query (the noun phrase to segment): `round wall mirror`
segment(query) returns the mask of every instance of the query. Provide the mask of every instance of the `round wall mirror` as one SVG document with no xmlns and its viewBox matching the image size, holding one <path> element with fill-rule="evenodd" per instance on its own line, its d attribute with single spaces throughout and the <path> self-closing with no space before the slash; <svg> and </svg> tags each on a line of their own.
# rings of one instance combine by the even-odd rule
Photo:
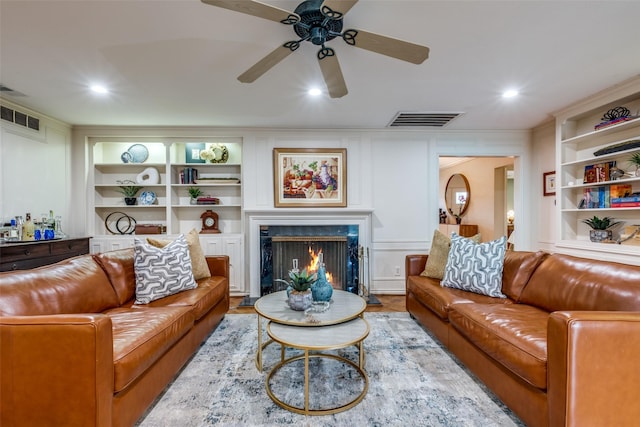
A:
<svg viewBox="0 0 640 427">
<path fill-rule="evenodd" d="M 445 202 L 449 215 L 456 217 L 462 217 L 465 213 L 469 205 L 470 199 L 470 187 L 467 178 L 461 174 L 453 174 L 448 181 L 445 190 Z"/>
</svg>

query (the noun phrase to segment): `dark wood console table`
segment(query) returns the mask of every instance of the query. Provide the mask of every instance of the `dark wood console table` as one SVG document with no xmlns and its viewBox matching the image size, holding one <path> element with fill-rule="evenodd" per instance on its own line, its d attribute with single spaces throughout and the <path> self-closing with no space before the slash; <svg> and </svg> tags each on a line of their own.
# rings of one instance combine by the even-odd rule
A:
<svg viewBox="0 0 640 427">
<path fill-rule="evenodd" d="M 89 253 L 89 237 L 84 237 L 80 238 L 69 238 L 53 240 L 9 243 L 0 243 L 0 271 L 22 270 L 34 268 L 45 265 L 52 264 L 65 259 Z"/>
</svg>

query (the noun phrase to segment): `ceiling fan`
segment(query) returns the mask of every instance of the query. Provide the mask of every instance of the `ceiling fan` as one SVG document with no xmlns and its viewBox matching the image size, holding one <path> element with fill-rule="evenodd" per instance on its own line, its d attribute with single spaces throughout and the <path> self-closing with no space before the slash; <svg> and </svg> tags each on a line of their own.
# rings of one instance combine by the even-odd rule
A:
<svg viewBox="0 0 640 427">
<path fill-rule="evenodd" d="M 341 37 L 347 44 L 415 64 L 419 64 L 428 58 L 429 48 L 424 46 L 357 29 L 350 29 L 343 31 L 343 17 L 359 0 L 306 0 L 299 4 L 293 12 L 253 0 L 201 0 L 207 4 L 224 8 L 292 26 L 299 39 L 287 42 L 278 47 L 238 77 L 239 82 L 251 83 L 299 48 L 302 42 L 307 41 L 321 47 L 317 54 L 320 67 L 331 98 L 339 98 L 349 93 L 334 49 L 324 44 L 337 37 Z"/>
</svg>

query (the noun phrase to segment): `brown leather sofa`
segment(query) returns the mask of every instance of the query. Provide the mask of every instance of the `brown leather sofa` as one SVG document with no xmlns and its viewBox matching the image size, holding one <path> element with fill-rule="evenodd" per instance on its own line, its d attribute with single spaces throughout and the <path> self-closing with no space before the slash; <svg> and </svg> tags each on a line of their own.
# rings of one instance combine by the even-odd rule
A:
<svg viewBox="0 0 640 427">
<path fill-rule="evenodd" d="M 423 327 L 427 329 L 529 426 L 637 426 L 640 421 L 640 404 L 637 398 L 640 387 L 640 267 L 557 254 L 549 255 L 542 252 L 506 252 L 502 289 L 507 299 L 495 298 L 440 286 L 439 280 L 421 276 L 428 255 L 410 255 L 406 257 L 406 305 L 409 312 Z"/>
<path fill-rule="evenodd" d="M 213 277 L 199 280 L 197 288 L 157 300 L 147 305 L 134 305 L 135 281 L 133 262 L 133 248 L 94 255 L 85 255 L 40 268 L 0 274 L 0 425 L 4 427 L 27 426 L 79 426 L 131 426 L 143 414 L 222 319 L 229 308 L 229 259 L 225 256 L 207 257 L 207 264 Z"/>
</svg>

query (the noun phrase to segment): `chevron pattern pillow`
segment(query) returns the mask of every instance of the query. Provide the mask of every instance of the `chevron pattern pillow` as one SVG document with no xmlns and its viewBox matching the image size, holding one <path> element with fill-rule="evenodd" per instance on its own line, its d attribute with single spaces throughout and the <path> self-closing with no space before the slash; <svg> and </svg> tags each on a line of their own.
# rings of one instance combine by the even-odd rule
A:
<svg viewBox="0 0 640 427">
<path fill-rule="evenodd" d="M 193 274 L 188 245 L 184 235 L 180 235 L 177 239 L 162 248 L 153 247 L 136 238 L 134 242 L 134 268 L 136 280 L 136 304 L 147 304 L 152 301 L 186 290 L 193 289 L 197 287 Z"/>
<path fill-rule="evenodd" d="M 485 295 L 502 298 L 507 298 L 501 291 L 504 260 L 506 249 L 506 236 L 490 242 L 478 244 L 469 239 L 459 236 L 454 233 L 451 238 L 451 246 L 445 269 L 445 273 L 440 285 Z"/>
</svg>

